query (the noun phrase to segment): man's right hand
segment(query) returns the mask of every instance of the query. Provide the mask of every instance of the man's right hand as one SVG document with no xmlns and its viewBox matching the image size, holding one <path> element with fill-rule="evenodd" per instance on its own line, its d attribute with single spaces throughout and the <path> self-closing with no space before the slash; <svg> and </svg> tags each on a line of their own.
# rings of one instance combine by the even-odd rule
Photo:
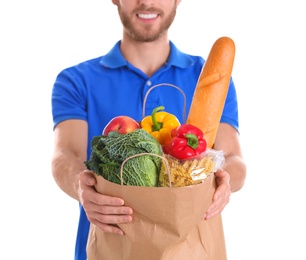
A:
<svg viewBox="0 0 306 260">
<path fill-rule="evenodd" d="M 94 187 L 96 183 L 96 179 L 93 172 L 88 170 L 85 170 L 79 174 L 79 200 L 83 207 L 86 213 L 88 220 L 93 224 L 100 228 L 103 232 L 114 233 L 122 235 L 125 233 L 115 224 L 128 223 L 132 221 L 132 216 L 133 210 L 129 207 L 124 206 L 124 200 L 120 198 L 104 195 L 97 192 Z"/>
</svg>

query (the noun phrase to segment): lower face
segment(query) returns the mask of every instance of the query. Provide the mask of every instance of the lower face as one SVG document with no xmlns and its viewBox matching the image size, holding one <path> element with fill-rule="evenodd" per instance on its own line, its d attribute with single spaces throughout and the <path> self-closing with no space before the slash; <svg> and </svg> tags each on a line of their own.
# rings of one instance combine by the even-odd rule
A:
<svg viewBox="0 0 306 260">
<path fill-rule="evenodd" d="M 118 12 L 121 20 L 124 27 L 124 32 L 131 38 L 137 41 L 144 42 L 151 42 L 160 38 L 168 30 L 172 23 L 176 15 L 177 1 L 171 1 L 167 0 L 167 5 L 160 7 L 152 7 L 142 4 L 135 8 L 128 11 L 127 5 L 118 5 Z M 169 5 L 170 1 L 173 4 Z"/>
</svg>

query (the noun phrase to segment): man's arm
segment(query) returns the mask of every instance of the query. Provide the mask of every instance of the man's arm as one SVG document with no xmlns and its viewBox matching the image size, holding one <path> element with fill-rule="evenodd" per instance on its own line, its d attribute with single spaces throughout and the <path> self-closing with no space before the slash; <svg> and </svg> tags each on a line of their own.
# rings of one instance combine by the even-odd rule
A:
<svg viewBox="0 0 306 260">
<path fill-rule="evenodd" d="M 52 173 L 55 180 L 58 186 L 66 193 L 74 199 L 79 200 L 79 194 L 78 196 L 79 188 L 79 173 L 87 169 L 83 162 L 86 160 L 86 156 L 88 141 L 88 129 L 87 122 L 80 120 L 67 120 L 62 122 L 57 125 L 54 131 L 54 151 L 52 161 Z"/>
<path fill-rule="evenodd" d="M 88 142 L 88 127 L 86 122 L 81 120 L 67 120 L 57 125 L 54 131 L 54 153 L 52 161 L 52 172 L 55 180 L 59 187 L 67 194 L 81 203 L 85 211 L 89 221 L 99 227 L 102 231 L 112 233 L 123 234 L 122 230 L 115 225 L 122 223 L 127 223 L 132 221 L 132 209 L 124 205 L 123 199 L 109 196 L 97 193 L 94 187 L 96 180 L 92 171 L 87 170 L 84 162 L 87 158 L 86 154 Z"/>
<path fill-rule="evenodd" d="M 238 131 L 228 124 L 221 123 L 218 130 L 214 146 L 214 150 L 223 150 L 225 158 L 225 163 L 223 169 L 228 172 L 230 176 L 230 180 L 231 192 L 235 192 L 239 190 L 243 187 L 245 181 L 247 168 L 242 155 L 241 147 L 239 137 Z"/>
<path fill-rule="evenodd" d="M 206 220 L 212 218 L 221 213 L 227 204 L 228 204 L 231 193 L 239 190 L 243 187 L 246 176 L 246 165 L 243 159 L 240 144 L 238 131 L 228 124 L 222 123 L 219 126 L 214 146 L 214 150 L 220 151 L 224 151 L 225 161 L 223 168 L 215 173 L 215 177 L 217 186 L 216 190 L 213 196 L 212 203 L 205 214 L 204 217 Z"/>
</svg>

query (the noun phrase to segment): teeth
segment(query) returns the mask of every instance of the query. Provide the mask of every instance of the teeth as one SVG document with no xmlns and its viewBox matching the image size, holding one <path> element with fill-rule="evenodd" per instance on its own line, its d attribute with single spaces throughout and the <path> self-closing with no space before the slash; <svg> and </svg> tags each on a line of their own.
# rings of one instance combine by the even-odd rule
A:
<svg viewBox="0 0 306 260">
<path fill-rule="evenodd" d="M 143 19 L 153 19 L 157 17 L 157 14 L 138 14 L 139 17 Z"/>
</svg>

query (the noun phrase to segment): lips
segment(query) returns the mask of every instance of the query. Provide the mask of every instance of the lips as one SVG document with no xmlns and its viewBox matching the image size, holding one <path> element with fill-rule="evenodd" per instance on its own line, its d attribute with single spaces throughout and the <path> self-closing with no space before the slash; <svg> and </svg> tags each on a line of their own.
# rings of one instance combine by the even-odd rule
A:
<svg viewBox="0 0 306 260">
<path fill-rule="evenodd" d="M 158 15 L 159 14 L 153 14 L 151 13 L 149 14 L 145 13 L 147 14 L 141 13 L 140 14 L 139 12 L 138 17 L 142 19 L 147 19 L 147 20 L 151 19 L 155 19 Z"/>
</svg>

